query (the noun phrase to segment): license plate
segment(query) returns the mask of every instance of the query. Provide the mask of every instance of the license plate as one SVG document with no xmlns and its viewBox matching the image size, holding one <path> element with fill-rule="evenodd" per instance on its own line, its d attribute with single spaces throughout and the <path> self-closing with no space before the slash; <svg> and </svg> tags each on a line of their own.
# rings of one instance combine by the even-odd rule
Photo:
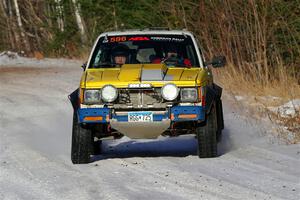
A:
<svg viewBox="0 0 300 200">
<path fill-rule="evenodd" d="M 152 122 L 153 120 L 153 113 L 151 112 L 129 112 L 128 115 L 128 122 Z"/>
</svg>

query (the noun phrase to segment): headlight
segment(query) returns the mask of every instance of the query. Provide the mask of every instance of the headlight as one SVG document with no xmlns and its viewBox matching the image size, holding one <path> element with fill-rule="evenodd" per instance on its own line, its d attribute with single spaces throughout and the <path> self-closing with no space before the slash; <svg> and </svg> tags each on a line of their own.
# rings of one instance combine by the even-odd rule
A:
<svg viewBox="0 0 300 200">
<path fill-rule="evenodd" d="M 100 90 L 93 90 L 88 89 L 84 91 L 84 103 L 90 104 L 93 103 L 99 103 L 101 100 Z"/>
<path fill-rule="evenodd" d="M 118 96 L 118 92 L 116 88 L 114 86 L 110 85 L 107 85 L 103 87 L 101 91 L 101 96 L 103 101 L 108 102 L 112 102 L 116 100 Z"/>
<path fill-rule="evenodd" d="M 181 101 L 186 102 L 196 102 L 198 97 L 197 93 L 197 89 L 195 88 L 182 88 L 180 92 L 181 94 L 180 93 L 181 99 Z"/>
<path fill-rule="evenodd" d="M 161 90 L 161 93 L 164 99 L 168 101 L 172 101 L 176 99 L 178 95 L 179 91 L 179 90 L 176 85 L 168 83 L 169 84 L 164 85 Z"/>
</svg>

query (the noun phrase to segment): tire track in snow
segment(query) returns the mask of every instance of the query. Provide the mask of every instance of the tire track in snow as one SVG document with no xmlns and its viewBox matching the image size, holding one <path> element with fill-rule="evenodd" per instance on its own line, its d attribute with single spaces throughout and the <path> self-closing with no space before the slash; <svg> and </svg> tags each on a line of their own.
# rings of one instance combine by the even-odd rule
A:
<svg viewBox="0 0 300 200">
<path fill-rule="evenodd" d="M 127 163 L 126 166 L 131 169 L 124 169 L 137 174 L 132 177 L 136 177 L 143 176 L 150 184 L 154 182 L 160 183 L 159 185 L 166 190 L 166 192 L 171 194 L 175 192 L 184 195 L 183 198 L 192 199 L 199 195 L 204 198 L 211 199 L 243 199 L 246 195 L 247 199 L 264 199 L 272 197 L 272 199 L 281 199 L 271 194 L 267 194 L 263 191 L 255 190 L 254 188 L 250 188 L 246 187 L 242 184 L 237 184 L 233 182 L 225 181 L 213 175 L 206 175 L 210 174 L 204 171 L 200 173 L 192 170 L 187 167 L 186 169 L 178 168 L 178 163 L 173 163 L 169 160 L 177 160 L 174 158 L 161 158 L 158 165 L 155 159 L 145 159 L 141 159 L 143 164 L 142 167 L 138 165 L 132 165 L 132 162 L 122 160 L 118 160 L 119 164 L 122 163 Z M 186 159 L 184 158 L 182 163 L 188 163 L 191 158 L 194 160 L 193 156 Z M 143 181 L 139 185 L 145 184 Z M 198 167 L 207 167 L 201 165 Z M 161 167 L 166 165 L 166 168 Z M 236 191 L 233 194 L 232 191 Z M 132 160 L 137 160 L 136 158 Z"/>
</svg>

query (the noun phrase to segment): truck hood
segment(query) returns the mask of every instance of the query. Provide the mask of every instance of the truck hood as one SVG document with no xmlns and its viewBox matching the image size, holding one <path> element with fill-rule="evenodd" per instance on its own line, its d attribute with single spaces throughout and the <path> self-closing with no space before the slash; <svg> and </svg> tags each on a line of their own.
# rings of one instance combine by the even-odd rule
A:
<svg viewBox="0 0 300 200">
<path fill-rule="evenodd" d="M 195 84 L 203 82 L 205 79 L 205 74 L 203 68 L 187 68 L 177 67 L 169 68 L 164 64 L 125 64 L 120 68 L 112 68 L 90 69 L 86 70 L 82 77 L 81 82 L 81 87 L 86 88 L 100 88 L 106 84 L 110 84 L 115 86 L 119 88 L 127 88 L 129 83 L 151 83 L 155 87 L 160 87 L 167 82 L 173 83 L 179 86 L 195 86 Z"/>
</svg>

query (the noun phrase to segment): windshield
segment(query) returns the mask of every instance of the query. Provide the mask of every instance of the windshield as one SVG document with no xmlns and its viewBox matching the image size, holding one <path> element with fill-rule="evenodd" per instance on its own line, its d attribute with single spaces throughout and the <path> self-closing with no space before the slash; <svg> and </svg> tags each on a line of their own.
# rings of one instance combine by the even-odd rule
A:
<svg viewBox="0 0 300 200">
<path fill-rule="evenodd" d="M 170 67 L 199 67 L 199 63 L 194 45 L 190 36 L 184 35 L 162 35 L 148 34 L 146 35 L 139 35 L 109 36 L 101 37 L 93 53 L 90 63 L 89 68 L 95 68 L 118 67 L 123 64 L 155 64 L 164 63 Z"/>
</svg>

